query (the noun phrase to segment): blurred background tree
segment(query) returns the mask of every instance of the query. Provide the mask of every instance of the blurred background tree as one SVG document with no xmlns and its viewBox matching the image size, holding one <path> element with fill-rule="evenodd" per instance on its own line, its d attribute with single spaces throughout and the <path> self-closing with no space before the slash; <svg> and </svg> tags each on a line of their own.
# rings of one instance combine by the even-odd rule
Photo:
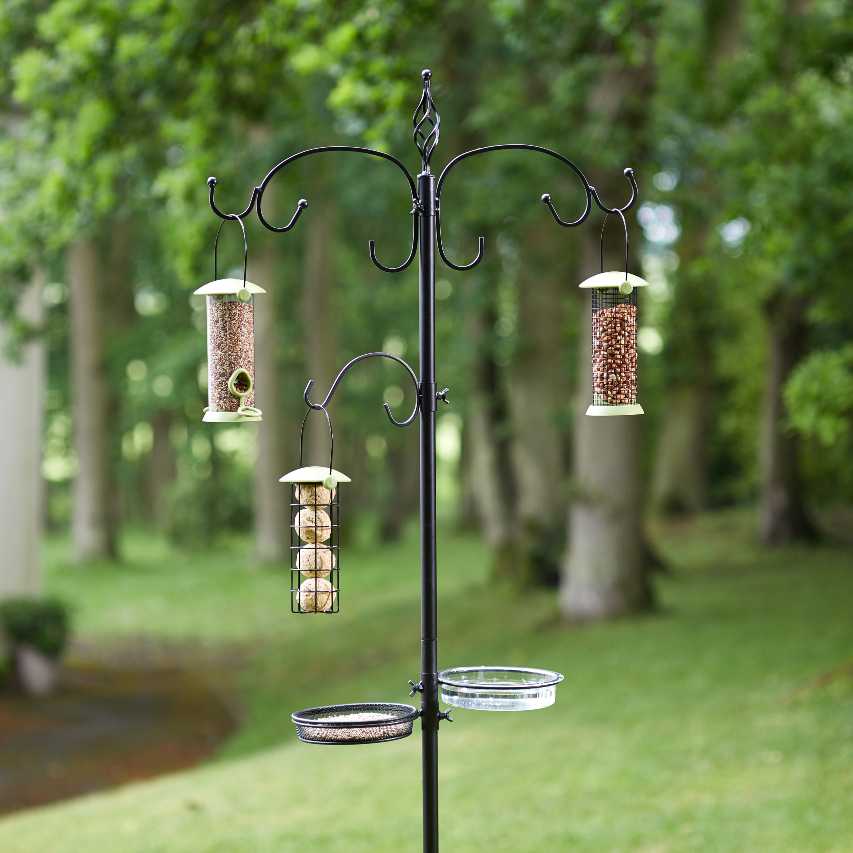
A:
<svg viewBox="0 0 853 853">
<path fill-rule="evenodd" d="M 486 235 L 487 259 L 471 274 L 438 270 L 439 365 L 454 404 L 438 421 L 442 521 L 479 529 L 491 549 L 494 576 L 511 584 L 558 585 L 567 619 L 599 619 L 654 606 L 655 549 L 646 532 L 646 507 L 691 514 L 715 505 L 754 504 L 760 509 L 757 535 L 768 545 L 815 536 L 824 507 L 851 498 L 847 387 L 853 306 L 846 289 L 853 223 L 847 206 L 853 27 L 838 3 L 720 0 L 693 4 L 561 2 L 151 2 L 9 0 L 0 12 L 0 85 L 4 134 L 0 142 L 1 252 L 6 370 L 33 370 L 31 420 L 6 426 L 15 447 L 41 449 L 46 498 L 38 515 L 49 530 L 69 530 L 79 564 L 115 557 L 126 529 L 152 529 L 189 548 L 253 528 L 253 562 L 279 564 L 287 560 L 286 496 L 276 477 L 294 465 L 302 389 L 308 376 L 322 389 L 351 354 L 380 347 L 414 360 L 417 340 L 414 270 L 395 277 L 380 274 L 365 258 L 370 237 L 388 264 L 407 250 L 410 200 L 393 171 L 356 157 L 318 158 L 296 165 L 267 195 L 270 216 L 284 220 L 302 195 L 311 203 L 293 234 L 271 235 L 249 221 L 249 276 L 269 292 L 258 301 L 257 355 L 259 427 L 204 427 L 203 310 L 190 292 L 209 277 L 216 221 L 207 208 L 205 178 L 216 173 L 221 207 L 242 210 L 250 189 L 280 157 L 316 143 L 370 144 L 391 151 L 415 167 L 409 129 L 421 67 L 431 65 L 443 125 L 436 163 L 479 143 L 531 140 L 564 152 L 582 165 L 609 204 L 625 198 L 624 165 L 638 170 L 642 204 L 632 215 L 632 267 L 652 282 L 640 308 L 644 419 L 593 420 L 580 416 L 590 397 L 588 307 L 575 285 L 598 268 L 598 221 L 576 231 L 559 229 L 537 198 L 547 190 L 567 217 L 582 201 L 577 181 L 548 158 L 503 152 L 459 168 L 446 187 L 444 226 L 450 257 L 468 260 L 478 234 Z M 386 429 L 380 399 L 406 411 L 412 396 L 391 364 L 360 367 L 335 405 L 341 468 L 352 475 L 353 536 L 392 542 L 417 515 L 415 433 Z M 39 393 L 38 360 L 18 363 L 12 350 L 34 333 L 47 355 L 46 393 Z M 240 270 L 237 228 L 225 224 L 219 268 Z M 328 452 L 322 425 L 310 423 L 306 453 L 316 463 Z M 622 246 L 615 227 L 607 244 L 607 265 L 621 265 Z M 36 531 L 19 513 L 9 525 Z M 19 504 L 32 519 L 37 498 Z"/>
</svg>

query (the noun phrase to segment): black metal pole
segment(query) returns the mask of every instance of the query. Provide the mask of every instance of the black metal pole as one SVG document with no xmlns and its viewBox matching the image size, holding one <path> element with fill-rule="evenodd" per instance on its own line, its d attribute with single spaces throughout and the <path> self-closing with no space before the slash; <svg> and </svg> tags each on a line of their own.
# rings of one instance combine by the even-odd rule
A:
<svg viewBox="0 0 853 853">
<path fill-rule="evenodd" d="M 435 521 L 436 517 L 435 428 L 436 395 L 435 372 L 435 297 L 434 293 L 436 232 L 435 213 L 435 177 L 428 170 L 418 175 L 419 225 L 419 263 L 420 401 L 420 457 L 421 591 L 422 645 L 421 653 L 422 719 L 423 850 L 427 853 L 438 853 L 438 737 L 439 715 L 437 675 L 437 589 Z"/>
</svg>

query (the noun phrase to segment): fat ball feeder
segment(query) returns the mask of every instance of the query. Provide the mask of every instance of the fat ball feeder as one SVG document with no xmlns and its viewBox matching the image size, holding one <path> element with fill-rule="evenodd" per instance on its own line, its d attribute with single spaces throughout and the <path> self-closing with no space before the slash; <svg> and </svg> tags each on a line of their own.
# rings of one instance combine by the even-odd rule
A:
<svg viewBox="0 0 853 853">
<path fill-rule="evenodd" d="M 336 613 L 339 609 L 339 561 L 340 499 L 341 485 L 352 481 L 347 475 L 333 468 L 334 434 L 328 411 L 322 408 L 329 430 L 330 444 L 329 464 L 325 466 L 302 466 L 305 425 L 314 408 L 309 407 L 303 419 L 300 431 L 299 452 L 300 467 L 282 476 L 279 481 L 291 487 L 290 513 L 291 517 L 291 611 L 295 613 Z"/>
<path fill-rule="evenodd" d="M 634 204 L 639 193 L 633 170 L 623 170 L 631 195 L 621 207 L 608 207 L 578 166 L 556 150 L 525 143 L 494 144 L 465 151 L 452 158 L 437 176 L 431 170 L 431 159 L 439 140 L 441 119 L 431 94 L 431 71 L 422 72 L 423 93 L 413 115 L 413 140 L 420 156 L 420 172 L 414 177 L 398 157 L 372 148 L 342 145 L 314 147 L 296 152 L 276 164 L 253 190 L 246 207 L 241 212 L 223 213 L 215 201 L 216 178 L 208 178 L 210 208 L 222 219 L 242 221 L 254 211 L 262 225 L 272 231 L 286 234 L 306 211 L 308 200 L 300 198 L 289 220 L 279 226 L 268 221 L 263 211 L 263 195 L 273 178 L 293 163 L 307 157 L 336 153 L 356 154 L 392 164 L 406 180 L 411 199 L 412 242 L 407 257 L 398 265 L 387 265 L 378 258 L 375 241 L 369 240 L 368 254 L 375 266 L 386 273 L 402 273 L 418 257 L 419 329 L 419 372 L 396 355 L 379 351 L 360 354 L 343 366 L 321 402 L 311 400 L 312 379 L 302 395 L 309 411 L 323 412 L 330 427 L 330 465 L 301 468 L 281 478 L 292 487 L 291 609 L 298 613 L 334 613 L 340 608 L 340 557 L 338 545 L 340 486 L 350 479 L 331 468 L 334 438 L 327 409 L 342 379 L 358 362 L 379 357 L 399 364 L 411 379 L 417 399 L 410 414 L 399 420 L 385 402 L 385 413 L 394 426 L 405 427 L 420 420 L 420 453 L 421 675 L 409 682 L 411 697 L 420 692 L 420 707 L 397 703 L 353 703 L 304 709 L 291 715 L 298 737 L 304 742 L 333 745 L 376 743 L 409 737 L 416 719 L 421 720 L 423 817 L 423 851 L 438 852 L 438 734 L 441 721 L 450 721 L 450 713 L 440 710 L 439 697 L 448 705 L 475 710 L 516 711 L 543 708 L 553 704 L 562 673 L 530 667 L 480 665 L 438 670 L 437 629 L 435 417 L 439 402 L 448 404 L 448 390 L 435 384 L 435 267 L 438 259 L 455 271 L 473 269 L 484 257 L 485 239 L 478 236 L 476 256 L 461 264 L 449 258 L 441 234 L 441 194 L 451 173 L 464 161 L 479 155 L 517 151 L 534 152 L 554 160 L 577 179 L 585 200 L 575 219 L 562 219 L 548 192 L 540 197 L 554 219 L 564 229 L 582 225 L 596 207 L 608 218 L 616 215 L 625 226 L 626 268 L 621 273 L 603 272 L 580 285 L 593 293 L 593 331 L 609 373 L 603 375 L 603 394 L 594 386 L 594 401 L 588 414 L 637 414 L 643 411 L 636 402 L 636 288 L 646 283 L 627 272 L 627 212 Z M 615 363 L 620 356 L 626 369 Z"/>
</svg>

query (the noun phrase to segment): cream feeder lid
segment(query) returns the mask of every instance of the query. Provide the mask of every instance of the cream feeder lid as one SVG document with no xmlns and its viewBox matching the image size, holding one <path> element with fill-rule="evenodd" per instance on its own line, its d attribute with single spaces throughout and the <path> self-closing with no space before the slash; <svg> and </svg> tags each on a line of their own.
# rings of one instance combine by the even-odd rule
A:
<svg viewBox="0 0 853 853">
<path fill-rule="evenodd" d="M 263 288 L 251 282 L 235 278 L 226 278 L 212 281 L 206 284 L 194 291 L 194 295 L 218 295 L 239 294 L 241 290 L 245 290 L 252 294 L 265 294 L 266 292 Z"/>
<path fill-rule="evenodd" d="M 583 289 L 608 288 L 620 288 L 627 283 L 632 287 L 639 287 L 648 286 L 648 282 L 636 275 L 629 273 L 623 271 L 609 271 L 600 273 L 588 278 L 578 286 Z"/>
<path fill-rule="evenodd" d="M 315 483 L 322 484 L 325 480 L 331 476 L 338 483 L 347 483 L 351 482 L 351 478 L 341 472 L 334 469 L 330 469 L 329 466 L 306 466 L 287 473 L 280 478 L 278 482 L 293 483 Z"/>
</svg>

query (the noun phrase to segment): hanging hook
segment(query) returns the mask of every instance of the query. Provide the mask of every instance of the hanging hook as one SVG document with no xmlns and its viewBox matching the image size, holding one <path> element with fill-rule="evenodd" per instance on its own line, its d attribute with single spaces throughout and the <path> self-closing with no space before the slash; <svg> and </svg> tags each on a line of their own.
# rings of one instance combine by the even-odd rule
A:
<svg viewBox="0 0 853 853">
<path fill-rule="evenodd" d="M 324 406 L 317 404 L 310 404 L 304 417 L 300 428 L 299 463 L 301 468 L 303 465 L 303 451 L 304 433 L 307 420 L 311 413 L 316 410 L 322 411 L 325 416 L 328 425 L 330 438 L 330 450 L 329 471 L 331 476 L 333 468 L 334 440 L 334 435 L 331 420 L 327 410 Z M 306 396 L 308 392 L 308 388 L 306 388 Z"/>
<path fill-rule="evenodd" d="M 478 236 L 478 244 L 477 253 L 474 259 L 466 264 L 458 264 L 449 259 L 445 251 L 442 238 L 439 210 L 436 208 L 436 224 L 437 244 L 441 258 L 450 267 L 456 270 L 461 271 L 469 270 L 477 265 L 482 260 L 484 252 L 485 240 L 484 236 Z"/>
<path fill-rule="evenodd" d="M 604 237 L 607 224 L 611 215 L 618 215 L 622 222 L 624 234 L 625 242 L 624 262 L 625 268 L 625 280 L 628 281 L 629 251 L 629 236 L 626 219 L 621 209 L 618 208 L 606 213 L 604 217 L 600 234 L 600 272 L 604 273 Z"/>
<path fill-rule="evenodd" d="M 573 227 L 581 225 L 590 213 L 592 201 L 591 188 L 585 185 L 586 193 L 586 204 L 582 213 L 574 220 L 570 221 L 562 219 L 556 209 L 549 193 L 542 194 L 541 201 L 547 206 L 555 221 L 563 227 Z"/>
<path fill-rule="evenodd" d="M 259 187 L 254 187 L 248 204 L 244 211 L 238 214 L 232 213 L 225 213 L 218 208 L 215 202 L 215 188 L 217 184 L 217 178 L 212 176 L 207 179 L 207 184 L 209 188 L 209 205 L 216 215 L 223 219 L 242 219 L 248 216 L 254 206 L 259 193 Z"/>
<path fill-rule="evenodd" d="M 247 269 L 248 255 L 247 232 L 242 217 L 238 215 L 230 215 L 222 220 L 218 228 L 214 244 L 214 280 L 218 280 L 218 245 L 222 228 L 227 221 L 237 221 L 241 228 L 243 240 L 243 286 L 245 290 L 247 279 Z"/>
<path fill-rule="evenodd" d="M 385 272 L 392 273 L 400 272 L 404 270 L 410 265 L 414 258 L 417 250 L 417 233 L 419 206 L 416 200 L 413 200 L 413 207 L 411 212 L 412 218 L 412 243 L 410 252 L 408 258 L 401 264 L 394 267 L 390 267 L 385 265 L 379 261 L 376 255 L 376 245 L 374 240 L 369 240 L 369 257 L 376 267 Z"/>
<path fill-rule="evenodd" d="M 639 192 L 633 169 L 629 167 L 623 170 L 624 177 L 628 180 L 631 190 L 631 194 L 629 199 L 625 204 L 620 207 L 608 208 L 601 200 L 595 187 L 590 185 L 589 190 L 599 208 L 606 213 L 615 213 L 618 211 L 624 212 L 631 208 L 635 202 Z"/>
<path fill-rule="evenodd" d="M 330 402 L 344 376 L 356 363 L 369 358 L 382 358 L 394 361 L 404 367 L 413 385 L 415 392 L 415 402 L 411 414 L 403 420 L 397 420 L 392 414 L 390 405 L 384 401 L 383 407 L 391 423 L 399 427 L 409 426 L 414 420 L 418 413 L 421 402 L 420 388 L 417 377 L 413 369 L 401 357 L 385 352 L 368 352 L 355 357 L 345 364 L 333 381 L 325 397 L 321 403 L 315 403 L 310 400 L 310 393 L 315 381 L 309 380 L 304 390 L 303 399 L 308 407 L 314 409 L 324 409 Z"/>
<path fill-rule="evenodd" d="M 262 200 L 263 192 L 261 191 L 258 196 L 257 211 L 257 215 L 262 224 L 268 229 L 274 232 L 281 233 L 285 233 L 292 229 L 308 205 L 308 201 L 304 198 L 300 198 L 297 203 L 296 208 L 289 222 L 283 226 L 275 226 L 270 224 L 264 217 L 262 211 Z"/>
</svg>

